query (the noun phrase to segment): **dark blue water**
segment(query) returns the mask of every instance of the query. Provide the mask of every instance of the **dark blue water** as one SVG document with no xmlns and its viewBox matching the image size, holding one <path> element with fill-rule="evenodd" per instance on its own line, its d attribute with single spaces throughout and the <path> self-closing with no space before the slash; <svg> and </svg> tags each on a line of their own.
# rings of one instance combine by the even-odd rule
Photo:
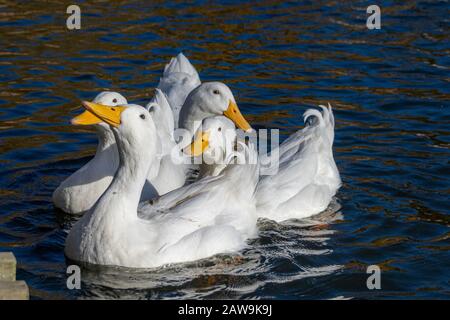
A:
<svg viewBox="0 0 450 320">
<path fill-rule="evenodd" d="M 65 28 L 66 6 L 57 0 L 44 4 L 5 1 L 0 4 L 0 251 L 13 251 L 18 259 L 18 278 L 26 280 L 35 299 L 78 298 L 268 298 L 308 299 L 355 298 L 450 298 L 450 233 L 449 196 L 450 192 L 449 21 L 447 1 L 378 1 L 382 10 L 382 29 L 369 31 L 365 26 L 369 1 L 278 2 L 198 1 L 192 4 L 139 1 L 79 2 L 82 12 L 82 30 L 70 31 Z M 61 181 L 87 161 L 95 151 L 96 139 L 90 130 L 69 125 L 68 120 L 80 110 L 80 100 L 91 99 L 99 92 L 106 89 L 122 92 L 131 102 L 144 103 L 151 97 L 165 63 L 182 50 L 197 68 L 203 81 L 220 80 L 231 86 L 242 111 L 255 127 L 280 128 L 283 138 L 303 126 L 301 115 L 309 107 L 329 102 L 333 105 L 336 119 L 335 158 L 344 182 L 336 200 L 327 211 L 306 221 L 290 221 L 282 224 L 260 221 L 260 238 L 250 243 L 249 248 L 234 256 L 221 256 L 199 262 L 146 271 L 107 268 L 82 269 L 82 290 L 69 291 L 66 287 L 66 262 L 63 253 L 65 237 L 73 219 L 53 208 L 50 195 Z M 381 290 L 368 290 L 366 268 L 373 263 L 381 267 Z"/>
</svg>

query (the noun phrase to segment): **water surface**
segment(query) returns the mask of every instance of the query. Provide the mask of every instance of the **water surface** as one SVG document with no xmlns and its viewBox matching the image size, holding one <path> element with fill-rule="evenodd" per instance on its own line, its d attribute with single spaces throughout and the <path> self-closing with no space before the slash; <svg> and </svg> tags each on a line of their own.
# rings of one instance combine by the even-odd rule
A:
<svg viewBox="0 0 450 320">
<path fill-rule="evenodd" d="M 449 138 L 449 22 L 447 1 L 382 2 L 382 30 L 368 30 L 365 25 L 367 2 L 318 1 L 284 2 L 197 1 L 192 4 L 139 1 L 99 1 L 81 2 L 82 30 L 70 31 L 65 28 L 66 4 L 59 1 L 31 2 L 1 1 L 0 6 L 0 251 L 13 251 L 18 259 L 18 278 L 28 281 L 33 299 L 145 298 L 253 298 L 300 299 L 449 298 L 450 294 Z M 335 158 L 343 180 L 343 186 L 329 209 L 315 218 L 279 223 L 260 221 L 260 237 L 250 243 L 248 248 L 234 256 L 220 256 L 198 262 L 142 271 L 113 268 L 82 268 L 82 291 L 66 289 L 66 262 L 63 251 L 67 230 L 74 219 L 54 209 L 50 195 L 61 181 L 89 160 L 95 150 L 96 141 L 91 129 L 69 126 L 69 119 L 79 111 L 80 100 L 92 99 L 101 90 L 119 91 L 132 102 L 144 104 L 152 95 L 165 63 L 180 51 L 184 52 L 197 68 L 203 81 L 220 80 L 230 85 L 243 113 L 256 128 L 279 128 L 283 139 L 303 126 L 301 115 L 307 108 L 329 102 L 333 105 L 336 119 Z M 366 286 L 366 267 L 373 264 L 380 265 L 382 272 L 382 290 L 369 291 Z"/>
</svg>

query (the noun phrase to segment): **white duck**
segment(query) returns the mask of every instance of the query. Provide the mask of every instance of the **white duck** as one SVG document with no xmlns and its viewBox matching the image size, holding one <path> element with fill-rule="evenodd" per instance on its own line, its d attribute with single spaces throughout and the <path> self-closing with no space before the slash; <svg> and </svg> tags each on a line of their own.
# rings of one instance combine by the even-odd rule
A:
<svg viewBox="0 0 450 320">
<path fill-rule="evenodd" d="M 201 84 L 201 82 L 198 73 L 194 67 L 182 53 L 179 53 L 176 57 L 172 58 L 168 64 L 164 68 L 163 76 L 161 77 L 157 88 L 161 90 L 167 97 L 169 103 L 173 111 L 174 122 L 174 126 L 178 128 L 178 120 L 180 111 L 189 93 Z"/>
<path fill-rule="evenodd" d="M 321 212 L 326 209 L 341 184 L 340 176 L 333 157 L 334 119 L 331 106 L 327 108 L 322 106 L 322 113 L 311 108 L 304 113 L 304 119 L 307 124 L 305 128 L 293 134 L 271 153 L 271 167 L 261 167 L 261 174 L 256 191 L 256 204 L 258 217 L 279 221 L 296 218 L 305 218 Z M 197 132 L 189 153 L 197 157 L 203 153 L 203 161 L 200 167 L 201 176 L 214 176 L 220 173 L 227 165 L 220 161 L 223 153 L 237 137 L 233 123 L 224 117 L 214 117 L 204 119 L 201 126 L 202 130 Z M 310 117 L 315 117 L 315 121 L 307 122 Z M 210 138 L 214 138 L 214 143 L 209 142 Z M 209 146 L 209 150 L 205 152 L 205 146 Z M 221 140 L 220 135 L 225 135 Z"/>
<path fill-rule="evenodd" d="M 296 218 L 305 218 L 321 212 L 326 209 L 335 194 L 341 185 L 341 179 L 333 157 L 334 125 L 334 118 L 330 104 L 328 108 L 321 105 L 322 113 L 313 109 L 307 110 L 303 116 L 306 124 L 305 128 L 295 133 L 282 143 L 278 149 L 279 159 L 277 172 L 274 168 L 267 169 L 260 178 L 256 193 L 256 201 L 258 216 L 278 221 Z M 314 121 L 308 123 L 307 121 L 311 116 L 315 117 Z"/>
<path fill-rule="evenodd" d="M 119 164 L 119 157 L 114 136 L 109 126 L 90 112 L 86 111 L 71 121 L 76 125 L 95 125 L 99 142 L 95 156 L 88 163 L 65 180 L 53 193 L 53 201 L 55 206 L 68 213 L 75 214 L 81 214 L 90 209 L 110 184 Z M 147 181 L 142 191 L 141 200 L 147 200 L 152 199 L 184 185 L 186 179 L 185 166 L 180 166 L 173 163 L 167 153 L 167 149 L 172 150 L 175 143 L 170 141 L 173 128 L 173 117 L 169 106 L 164 94 L 157 90 L 153 101 L 148 106 L 161 128 L 158 132 L 158 159 L 152 171 L 148 173 Z M 127 104 L 126 98 L 115 92 L 102 92 L 93 101 L 111 106 L 118 106 Z"/>
<path fill-rule="evenodd" d="M 113 108 L 86 102 L 85 107 L 95 115 L 111 125 L 117 142 L 120 158 L 119 168 L 111 184 L 90 211 L 81 218 L 73 227 L 66 240 L 65 254 L 71 259 L 95 264 L 145 268 L 159 266 L 170 263 L 190 261 L 208 257 L 215 254 L 236 251 L 244 247 L 248 238 L 256 235 L 256 215 L 253 195 L 258 178 L 258 169 L 256 165 L 246 165 L 228 166 L 219 176 L 206 178 L 162 196 L 152 204 L 142 204 L 138 213 L 138 208 L 141 190 L 145 183 L 145 177 L 154 164 L 154 159 L 157 148 L 157 132 L 150 114 L 147 110 L 135 105 L 129 105 L 119 108 Z"/>
</svg>

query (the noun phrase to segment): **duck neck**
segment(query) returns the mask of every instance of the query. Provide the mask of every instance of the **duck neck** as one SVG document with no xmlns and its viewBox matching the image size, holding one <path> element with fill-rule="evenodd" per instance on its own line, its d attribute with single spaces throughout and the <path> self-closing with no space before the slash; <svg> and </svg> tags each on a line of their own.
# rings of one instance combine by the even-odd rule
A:
<svg viewBox="0 0 450 320">
<path fill-rule="evenodd" d="M 83 184 L 89 181 L 89 177 L 96 177 L 99 179 L 108 176 L 113 176 L 117 169 L 119 162 L 119 157 L 115 141 L 114 135 L 112 132 L 100 127 L 96 127 L 96 133 L 98 140 L 97 148 L 94 157 L 81 169 L 77 171 L 71 176 L 69 184 L 72 185 L 76 185 Z"/>
<path fill-rule="evenodd" d="M 188 97 L 188 98 L 180 111 L 179 120 L 179 128 L 187 129 L 190 133 L 192 137 L 196 131 L 201 124 L 202 120 L 208 117 L 213 115 L 212 113 L 203 111 L 202 108 Z"/>
<path fill-rule="evenodd" d="M 129 141 L 120 139 L 117 135 L 115 135 L 117 143 L 119 159 L 119 163 L 118 168 L 110 185 L 91 211 L 93 217 L 93 221 L 101 220 L 106 218 L 116 223 L 132 221 L 137 219 L 137 210 L 139 203 L 142 190 L 146 181 L 147 175 L 155 163 L 152 158 L 156 149 L 155 144 L 149 144 L 142 148 L 137 148 Z"/>
<path fill-rule="evenodd" d="M 115 138 L 113 132 L 109 129 L 98 126 L 96 129 L 97 133 L 98 143 L 96 151 L 96 155 L 98 155 L 102 153 L 103 152 L 110 150 L 110 147 L 115 145 Z"/>
<path fill-rule="evenodd" d="M 156 163 L 156 161 L 152 161 L 150 156 L 156 152 L 148 149 L 156 149 L 148 146 L 146 151 L 139 148 L 131 148 L 128 141 L 121 141 L 119 148 L 119 167 L 110 188 L 112 193 L 116 192 L 117 194 L 121 194 L 129 203 L 133 205 L 132 212 L 136 212 L 140 197 L 149 172 Z"/>
<path fill-rule="evenodd" d="M 98 142 L 96 152 L 94 158 L 90 162 L 91 165 L 100 163 L 103 167 L 102 170 L 107 169 L 110 174 L 113 175 L 117 168 L 119 163 L 119 155 L 117 149 L 113 132 L 108 128 L 98 126 L 96 127 Z M 97 171 L 100 168 L 95 167 Z"/>
</svg>

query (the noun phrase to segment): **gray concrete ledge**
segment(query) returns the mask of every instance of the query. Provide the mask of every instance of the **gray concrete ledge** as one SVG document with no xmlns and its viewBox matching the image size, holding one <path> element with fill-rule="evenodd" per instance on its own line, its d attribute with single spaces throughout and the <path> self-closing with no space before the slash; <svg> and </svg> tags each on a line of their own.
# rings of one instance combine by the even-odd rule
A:
<svg viewBox="0 0 450 320">
<path fill-rule="evenodd" d="M 0 281 L 15 281 L 16 279 L 16 260 L 14 255 L 10 252 L 0 252 Z"/>
<path fill-rule="evenodd" d="M 16 265 L 17 263 L 14 255 L 10 252 L 0 252 L 0 300 L 29 300 L 29 289 L 25 282 L 26 281 L 16 281 Z"/>
<path fill-rule="evenodd" d="M 25 282 L 26 281 L 0 281 L 0 300 L 28 300 L 29 298 L 29 291 L 28 287 Z"/>
</svg>

